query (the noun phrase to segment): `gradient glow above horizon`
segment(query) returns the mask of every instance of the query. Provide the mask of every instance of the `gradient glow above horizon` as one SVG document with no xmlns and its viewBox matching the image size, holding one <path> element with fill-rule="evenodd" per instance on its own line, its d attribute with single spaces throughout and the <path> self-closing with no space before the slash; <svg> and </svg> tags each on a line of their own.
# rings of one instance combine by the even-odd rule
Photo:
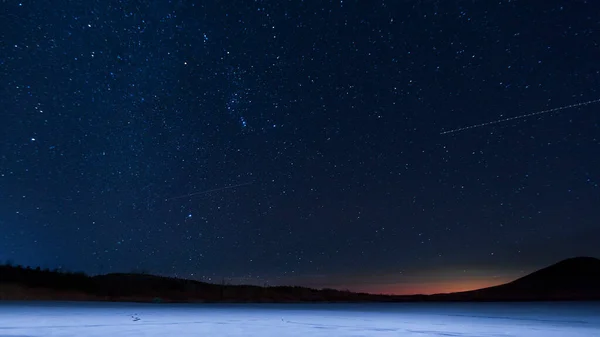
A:
<svg viewBox="0 0 600 337">
<path fill-rule="evenodd" d="M 217 282 L 306 285 L 382 293 L 432 293 L 472 289 L 506 282 L 559 260 L 577 255 L 600 256 L 600 213 L 600 104 L 591 104 L 446 134 L 440 132 L 600 99 L 599 47 L 600 31 L 599 3 L 582 1 L 547 1 L 531 3 L 516 1 L 231 1 L 203 2 L 181 1 L 59 1 L 55 2 L 9 1 L 1 3 L 0 54 L 0 259 L 21 264 L 99 273 L 140 271 Z"/>
</svg>

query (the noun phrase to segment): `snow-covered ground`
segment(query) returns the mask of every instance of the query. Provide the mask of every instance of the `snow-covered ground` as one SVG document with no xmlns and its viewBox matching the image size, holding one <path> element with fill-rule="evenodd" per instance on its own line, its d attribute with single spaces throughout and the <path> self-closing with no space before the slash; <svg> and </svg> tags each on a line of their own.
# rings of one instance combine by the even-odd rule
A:
<svg viewBox="0 0 600 337">
<path fill-rule="evenodd" d="M 326 337 L 345 336 L 404 336 L 427 337 L 432 336 L 507 337 L 511 336 L 536 337 L 600 337 L 600 303 L 484 304 L 369 304 L 353 305 L 331 304 L 297 305 L 188 305 L 101 303 L 12 302 L 0 302 L 0 337 L 31 337 L 35 336 L 72 337 L 164 336 L 173 337 L 202 336 L 322 336 Z"/>
</svg>

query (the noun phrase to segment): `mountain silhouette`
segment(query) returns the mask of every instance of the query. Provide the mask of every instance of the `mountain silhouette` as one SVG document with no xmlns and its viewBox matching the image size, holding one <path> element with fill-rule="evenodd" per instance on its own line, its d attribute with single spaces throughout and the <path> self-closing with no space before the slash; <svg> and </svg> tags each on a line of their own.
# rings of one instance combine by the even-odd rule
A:
<svg viewBox="0 0 600 337">
<path fill-rule="evenodd" d="M 432 295 L 432 297 L 441 300 L 503 301 L 571 300 L 600 300 L 600 259 L 589 257 L 576 257 L 564 260 L 508 283 L 502 285 L 470 291 L 457 293 Z"/>
</svg>

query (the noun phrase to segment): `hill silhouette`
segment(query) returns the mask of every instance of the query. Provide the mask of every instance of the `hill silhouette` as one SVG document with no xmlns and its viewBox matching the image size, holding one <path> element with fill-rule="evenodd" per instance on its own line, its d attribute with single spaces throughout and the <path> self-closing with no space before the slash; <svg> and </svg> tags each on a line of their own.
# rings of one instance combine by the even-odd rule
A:
<svg viewBox="0 0 600 337">
<path fill-rule="evenodd" d="M 600 259 L 588 257 L 578 257 L 565 260 L 503 285 L 470 291 L 456 293 L 427 295 L 378 295 L 330 289 L 316 289 L 289 286 L 263 287 L 256 286 L 216 284 L 183 279 L 144 274 L 118 273 L 94 276 L 89 276 L 82 273 L 71 273 L 54 270 L 7 265 L 0 266 L 0 299 L 9 300 L 74 300 L 99 301 L 168 302 L 275 302 L 279 303 L 296 302 L 411 302 L 434 301 L 540 301 L 563 300 L 600 300 Z"/>
<path fill-rule="evenodd" d="M 432 295 L 432 297 L 442 300 L 498 301 L 529 301 L 572 300 L 600 300 L 600 259 L 589 257 L 576 257 L 561 261 L 548 267 L 541 269 L 516 280 L 502 285 L 470 291 L 457 293 Z"/>
</svg>

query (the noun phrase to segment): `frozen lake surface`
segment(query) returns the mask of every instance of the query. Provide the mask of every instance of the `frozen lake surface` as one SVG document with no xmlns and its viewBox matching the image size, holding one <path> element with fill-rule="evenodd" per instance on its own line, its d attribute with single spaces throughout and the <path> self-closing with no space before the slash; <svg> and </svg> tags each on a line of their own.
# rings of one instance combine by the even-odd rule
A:
<svg viewBox="0 0 600 337">
<path fill-rule="evenodd" d="M 536 337 L 600 337 L 600 303 L 584 303 L 450 304 L 311 304 L 307 305 L 261 304 L 236 305 L 222 304 L 191 305 L 103 303 L 25 302 L 0 302 L 0 337 L 62 337 L 83 336 L 87 337 L 152 336 L 186 337 L 191 336 L 356 336 L 406 336 L 415 337 L 444 336 L 467 337 L 507 337 L 511 336 Z"/>
</svg>

